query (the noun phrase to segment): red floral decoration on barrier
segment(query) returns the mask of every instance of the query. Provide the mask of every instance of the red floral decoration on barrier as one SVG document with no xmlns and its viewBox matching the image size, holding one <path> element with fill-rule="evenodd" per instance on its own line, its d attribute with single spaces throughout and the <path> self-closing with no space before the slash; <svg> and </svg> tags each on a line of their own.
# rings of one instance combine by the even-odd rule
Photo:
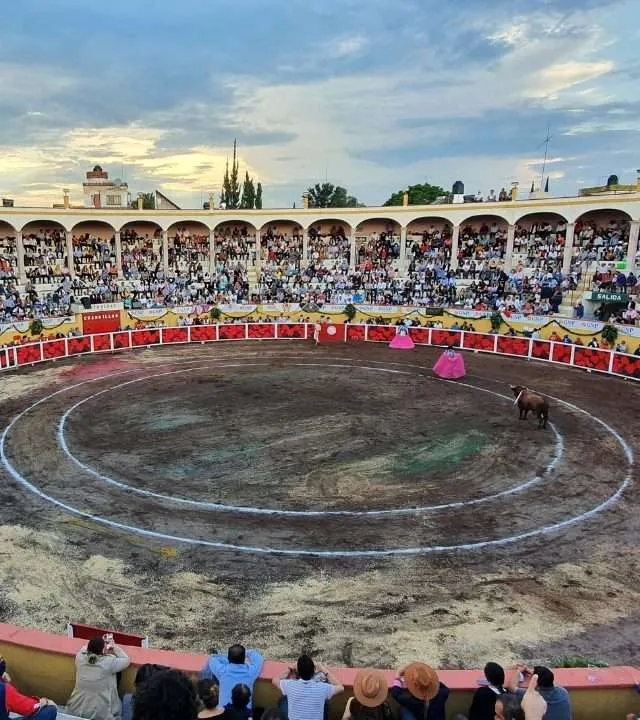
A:
<svg viewBox="0 0 640 720">
<path fill-rule="evenodd" d="M 365 340 L 365 327 L 362 325 L 347 325 L 347 341 L 361 342 Z"/>
<path fill-rule="evenodd" d="M 411 338 L 416 344 L 423 345 L 429 345 L 429 330 L 424 328 L 410 328 L 409 333 Z"/>
<path fill-rule="evenodd" d="M 188 329 L 183 327 L 179 327 L 175 328 L 163 328 L 161 332 L 163 343 L 184 343 L 188 342 Z"/>
<path fill-rule="evenodd" d="M 130 337 L 128 332 L 119 332 L 114 334 L 114 348 L 127 348 L 131 347 Z"/>
<path fill-rule="evenodd" d="M 432 345 L 443 346 L 460 346 L 461 334 L 459 331 L 450 331 L 438 329 L 432 329 Z"/>
<path fill-rule="evenodd" d="M 245 338 L 245 325 L 233 325 L 219 325 L 219 340 L 237 340 Z"/>
<path fill-rule="evenodd" d="M 0 349 L 0 368 L 4 368 L 8 366 L 7 354 L 5 350 L 4 349 Z"/>
<path fill-rule="evenodd" d="M 396 326 L 368 326 L 368 340 L 376 342 L 390 342 L 396 335 Z"/>
<path fill-rule="evenodd" d="M 486 351 L 493 351 L 494 347 L 495 336 L 491 335 L 481 334 L 465 333 L 463 337 L 463 348 Z"/>
<path fill-rule="evenodd" d="M 35 344 L 33 345 L 27 345 L 16 348 L 17 358 L 17 364 L 20 365 L 28 364 L 36 362 L 40 360 L 40 344 Z"/>
<path fill-rule="evenodd" d="M 132 346 L 144 346 L 156 344 L 160 343 L 160 330 L 156 329 L 152 329 L 148 330 L 136 331 L 132 333 Z"/>
<path fill-rule="evenodd" d="M 610 352 L 601 350 L 581 347 L 575 347 L 574 366 L 590 369 L 594 369 L 604 371 L 608 371 L 610 359 Z"/>
<path fill-rule="evenodd" d="M 63 357 L 66 355 L 65 346 L 65 340 L 54 340 L 43 343 L 43 358 L 50 359 Z"/>
<path fill-rule="evenodd" d="M 211 341 L 215 340 L 215 326 L 191 326 L 191 338 L 192 342 L 196 341 L 203 342 Z"/>
<path fill-rule="evenodd" d="M 552 360 L 557 362 L 569 364 L 571 360 L 571 345 L 562 343 L 554 343 L 552 353 Z"/>
<path fill-rule="evenodd" d="M 498 336 L 497 350 L 501 353 L 527 357 L 529 350 L 529 340 L 522 338 L 503 336 Z"/>
<path fill-rule="evenodd" d="M 544 341 L 538 340 L 534 340 L 532 350 L 532 357 L 539 359 L 543 359 L 548 360 L 551 354 L 551 343 Z"/>
<path fill-rule="evenodd" d="M 111 349 L 111 336 L 102 334 L 100 335 L 94 335 L 93 339 L 94 351 L 103 351 Z"/>
<path fill-rule="evenodd" d="M 248 324 L 248 337 L 252 339 L 275 339 L 275 325 L 271 323 L 262 323 L 258 324 Z"/>
<path fill-rule="evenodd" d="M 91 352 L 91 345 L 89 337 L 81 337 L 77 338 L 70 338 L 68 341 L 68 349 L 69 355 Z"/>
<path fill-rule="evenodd" d="M 306 339 L 306 325 L 301 323 L 293 324 L 286 324 L 278 324 L 277 329 L 277 337 L 279 338 Z"/>
<path fill-rule="evenodd" d="M 624 355 L 616 353 L 614 357 L 613 366 L 613 372 L 629 377 L 640 378 L 640 357 L 637 357 L 628 355 Z"/>
</svg>

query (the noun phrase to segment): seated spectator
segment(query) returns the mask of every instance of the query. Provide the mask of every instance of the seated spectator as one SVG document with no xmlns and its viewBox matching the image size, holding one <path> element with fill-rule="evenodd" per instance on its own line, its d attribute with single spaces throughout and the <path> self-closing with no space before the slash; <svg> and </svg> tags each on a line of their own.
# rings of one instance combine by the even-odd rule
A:
<svg viewBox="0 0 640 720">
<path fill-rule="evenodd" d="M 222 716 L 224 720 L 249 720 L 252 714 L 251 707 L 251 691 L 247 685 L 243 684 L 238 684 L 232 689 L 231 696 L 231 702 L 226 705 Z"/>
<path fill-rule="evenodd" d="M 617 344 L 616 348 L 616 352 L 623 353 L 628 353 L 628 347 L 625 340 L 624 339 L 619 343 Z"/>
<path fill-rule="evenodd" d="M 487 684 L 475 691 L 472 703 L 469 712 L 469 720 L 493 720 L 495 713 L 496 699 L 507 692 L 504 686 L 505 680 L 505 673 L 503 668 L 499 664 L 492 662 L 488 662 L 484 668 L 484 674 Z"/>
<path fill-rule="evenodd" d="M 333 696 L 344 692 L 344 687 L 331 672 L 322 665 L 318 665 L 318 670 L 326 675 L 327 682 L 318 681 L 314 677 L 316 673 L 316 667 L 313 660 L 307 655 L 303 655 L 298 658 L 297 665 L 297 678 L 291 678 L 289 669 L 279 678 L 274 678 L 273 683 L 281 692 L 287 703 L 287 710 L 288 720 L 324 720 L 325 714 L 325 705 Z"/>
<path fill-rule="evenodd" d="M 391 689 L 391 695 L 400 707 L 400 720 L 445 720 L 445 706 L 449 693 L 449 689 L 439 681 L 436 671 L 425 663 L 415 662 L 398 670 L 396 679 Z"/>
<path fill-rule="evenodd" d="M 12 713 L 31 720 L 55 720 L 57 713 L 57 705 L 46 697 L 38 698 L 22 695 L 11 683 L 11 679 L 6 670 L 6 662 L 0 655 L 0 717 L 8 719 L 7 713 Z"/>
<path fill-rule="evenodd" d="M 155 673 L 167 669 L 162 666 L 153 664 L 144 664 L 138 668 L 134 682 L 134 693 L 129 693 L 125 694 L 122 700 L 122 720 L 132 720 L 135 701 L 135 697 L 144 683 Z"/>
<path fill-rule="evenodd" d="M 176 670 L 166 670 L 154 674 L 143 685 L 137 697 L 134 709 L 134 720 L 196 720 L 198 713 L 198 701 L 194 686 L 186 675 Z"/>
<path fill-rule="evenodd" d="M 384 674 L 378 670 L 360 670 L 355 677 L 353 688 L 354 697 L 350 698 L 345 708 L 342 720 L 393 720 L 393 714 L 387 701 L 388 693 L 388 685 Z"/>
<path fill-rule="evenodd" d="M 219 700 L 218 707 L 223 708 L 231 702 L 232 689 L 239 684 L 246 684 L 252 692 L 255 683 L 263 667 L 264 657 L 254 650 L 245 651 L 244 646 L 237 644 L 230 647 L 226 657 L 219 655 L 211 655 L 200 674 L 200 679 L 216 679 L 219 685 Z"/>
<path fill-rule="evenodd" d="M 209 718 L 220 716 L 224 713 L 224 709 L 218 707 L 219 695 L 219 689 L 217 684 L 214 680 L 208 679 L 200 679 L 196 686 L 198 697 L 203 708 L 198 714 L 198 720 L 206 720 Z"/>
<path fill-rule="evenodd" d="M 95 637 L 88 642 L 87 646 L 79 651 L 75 659 L 76 671 L 75 687 L 67 705 L 68 712 L 88 720 L 118 720 L 121 715 L 121 704 L 118 693 L 116 675 L 130 665 L 129 657 L 117 646 L 101 637 Z"/>
<path fill-rule="evenodd" d="M 495 707 L 495 720 L 528 720 L 523 709 L 522 709 L 520 697 L 514 694 L 508 693 L 502 695 L 496 700 Z"/>
<path fill-rule="evenodd" d="M 564 688 L 555 686 L 554 683 L 555 678 L 553 672 L 548 668 L 544 666 L 536 666 L 533 668 L 523 668 L 522 671 L 524 676 L 528 678 L 537 677 L 537 690 L 547 704 L 546 712 L 544 716 L 544 720 L 571 720 L 572 716 L 572 710 L 570 697 L 568 691 Z M 523 698 L 525 691 L 523 690 L 517 690 L 516 694 Z"/>
</svg>

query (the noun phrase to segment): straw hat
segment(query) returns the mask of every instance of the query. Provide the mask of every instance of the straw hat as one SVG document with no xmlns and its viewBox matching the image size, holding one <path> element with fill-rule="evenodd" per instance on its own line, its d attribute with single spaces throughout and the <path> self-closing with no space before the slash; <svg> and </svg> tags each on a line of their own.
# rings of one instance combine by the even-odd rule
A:
<svg viewBox="0 0 640 720">
<path fill-rule="evenodd" d="M 438 676 L 435 670 L 426 664 L 418 662 L 414 662 L 405 669 L 404 676 L 406 687 L 413 696 L 424 701 L 429 701 L 437 695 L 439 688 L 439 681 Z"/>
<path fill-rule="evenodd" d="M 357 701 L 363 706 L 372 708 L 377 707 L 383 703 L 386 699 L 388 694 L 388 684 L 384 675 L 381 671 L 373 669 L 366 669 L 358 672 L 354 681 L 353 688 L 354 695 Z"/>
</svg>

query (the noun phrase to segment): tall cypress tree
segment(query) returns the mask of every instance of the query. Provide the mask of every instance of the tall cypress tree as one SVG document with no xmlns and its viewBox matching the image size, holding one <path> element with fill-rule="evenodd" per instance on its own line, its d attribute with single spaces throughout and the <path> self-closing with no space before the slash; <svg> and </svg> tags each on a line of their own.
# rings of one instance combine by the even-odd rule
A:
<svg viewBox="0 0 640 720">
<path fill-rule="evenodd" d="M 255 197 L 255 209 L 262 209 L 262 197 L 263 191 L 261 182 L 258 182 L 257 185 Z"/>
<path fill-rule="evenodd" d="M 240 206 L 243 209 L 254 209 L 255 201 L 256 194 L 252 178 L 249 175 L 247 170 L 246 172 L 243 186 L 242 195 Z"/>
<path fill-rule="evenodd" d="M 229 208 L 228 201 L 230 189 L 229 171 L 228 158 L 227 159 L 225 173 L 223 180 L 223 182 L 220 200 L 220 205 L 226 207 L 224 208 Z"/>
<path fill-rule="evenodd" d="M 233 158 L 227 198 L 227 207 L 230 209 L 237 209 L 240 204 L 240 184 L 238 176 L 239 172 L 239 164 L 237 158 L 237 141 L 234 139 Z"/>
</svg>

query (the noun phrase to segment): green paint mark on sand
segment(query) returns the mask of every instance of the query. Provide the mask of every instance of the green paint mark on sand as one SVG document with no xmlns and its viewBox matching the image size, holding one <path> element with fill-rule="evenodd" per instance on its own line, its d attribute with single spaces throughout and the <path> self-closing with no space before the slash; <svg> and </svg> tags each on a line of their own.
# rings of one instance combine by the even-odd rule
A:
<svg viewBox="0 0 640 720">
<path fill-rule="evenodd" d="M 439 436 L 429 443 L 421 446 L 408 448 L 401 457 L 396 456 L 393 466 L 393 471 L 400 474 L 421 474 L 435 471 L 451 465 L 456 465 L 479 452 L 489 444 L 489 438 L 481 432 L 475 430 L 462 434 L 457 434 L 446 437 Z"/>
</svg>

